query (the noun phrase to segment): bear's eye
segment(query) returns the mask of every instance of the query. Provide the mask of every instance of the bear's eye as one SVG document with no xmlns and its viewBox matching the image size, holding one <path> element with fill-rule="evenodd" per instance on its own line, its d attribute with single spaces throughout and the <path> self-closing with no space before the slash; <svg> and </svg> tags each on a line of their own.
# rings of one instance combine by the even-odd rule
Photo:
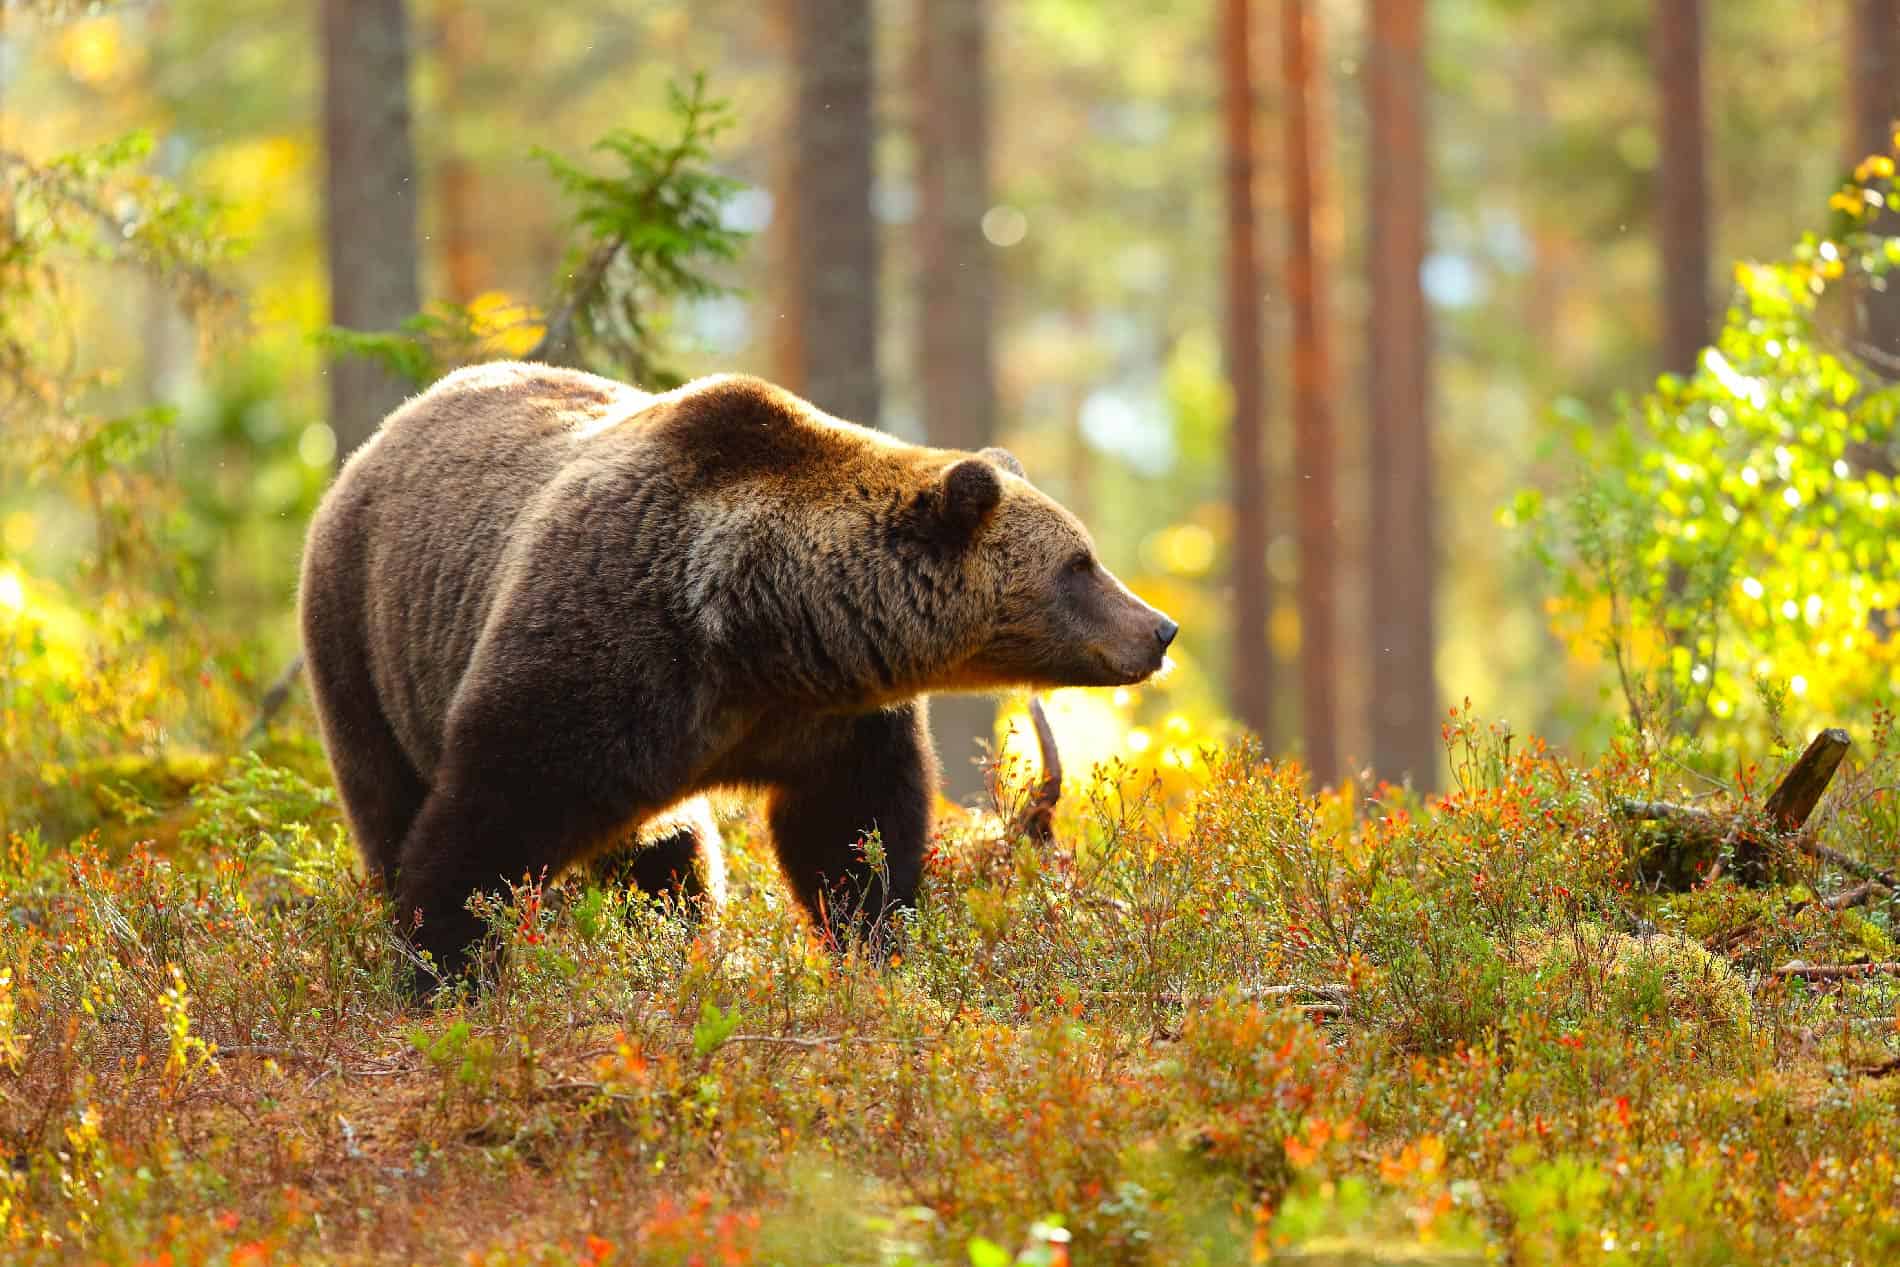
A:
<svg viewBox="0 0 1900 1267">
<path fill-rule="evenodd" d="M 1079 551 L 1071 559 L 1068 564 L 1068 570 L 1074 573 L 1084 573 L 1092 570 L 1094 563 L 1092 556 L 1088 551 Z"/>
</svg>

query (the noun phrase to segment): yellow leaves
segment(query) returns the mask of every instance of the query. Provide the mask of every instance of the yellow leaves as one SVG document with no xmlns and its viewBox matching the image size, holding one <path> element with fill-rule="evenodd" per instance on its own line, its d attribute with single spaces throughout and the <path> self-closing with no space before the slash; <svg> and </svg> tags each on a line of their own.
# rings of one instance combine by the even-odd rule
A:
<svg viewBox="0 0 1900 1267">
<path fill-rule="evenodd" d="M 1875 179 L 1891 179 L 1895 173 L 1895 164 L 1891 157 L 1884 155 L 1873 155 L 1865 159 L 1855 168 L 1854 175 L 1855 180 L 1863 184 Z"/>
<path fill-rule="evenodd" d="M 168 965 L 172 984 L 161 993 L 160 1002 L 165 1015 L 169 1044 L 164 1076 L 168 1093 L 184 1089 L 198 1073 L 208 1071 L 216 1074 L 215 1046 L 192 1034 L 189 1010 L 189 1000 L 181 970 L 174 964 Z"/>
<path fill-rule="evenodd" d="M 1389 1154 L 1380 1161 L 1381 1178 L 1388 1184 L 1401 1185 L 1416 1179 L 1429 1178 L 1442 1172 L 1446 1157 L 1446 1149 L 1442 1139 L 1436 1135 L 1426 1135 L 1415 1141 L 1408 1143 L 1396 1154 Z"/>
<path fill-rule="evenodd" d="M 539 309 L 500 290 L 491 290 L 475 297 L 467 305 L 474 333 L 498 354 L 515 357 L 525 355 L 538 344 L 545 330 Z"/>
<path fill-rule="evenodd" d="M 16 615 L 25 609 L 25 594 L 23 581 L 19 573 L 12 569 L 0 570 L 0 616 Z"/>
<path fill-rule="evenodd" d="M 24 1045 L 16 1028 L 18 1004 L 15 994 L 12 967 L 0 968 L 0 1061 L 7 1068 L 17 1072 L 24 1055 Z"/>
<path fill-rule="evenodd" d="M 1828 203 L 1830 209 L 1843 212 L 1851 216 L 1858 217 L 1864 214 L 1866 204 L 1861 191 L 1853 189 L 1843 189 L 1832 195 Z"/>
<path fill-rule="evenodd" d="M 1285 663 L 1295 660 L 1300 652 L 1302 636 L 1300 617 L 1297 607 L 1290 603 L 1276 604 L 1269 618 L 1268 636 L 1276 656 Z"/>
<path fill-rule="evenodd" d="M 139 50 L 125 41 L 120 21 L 113 16 L 99 16 L 72 23 L 62 32 L 57 44 L 55 55 L 65 70 L 74 80 L 93 88 L 103 87 L 133 70 L 141 56 Z"/>
<path fill-rule="evenodd" d="M 201 179 L 223 207 L 223 229 L 237 238 L 257 237 L 279 213 L 284 191 L 304 185 L 312 162 L 312 146 L 307 138 L 279 135 L 236 142 L 213 149 L 202 161 Z"/>
</svg>

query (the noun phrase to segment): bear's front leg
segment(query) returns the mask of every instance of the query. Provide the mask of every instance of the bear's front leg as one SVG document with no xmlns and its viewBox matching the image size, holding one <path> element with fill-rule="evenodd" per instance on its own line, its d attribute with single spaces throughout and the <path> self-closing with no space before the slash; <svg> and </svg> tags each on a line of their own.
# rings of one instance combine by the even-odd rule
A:
<svg viewBox="0 0 1900 1267">
<path fill-rule="evenodd" d="M 627 804 L 602 801 L 599 781 L 584 777 L 592 771 L 578 758 L 531 763 L 521 759 L 524 750 L 471 745 L 451 750 L 402 848 L 395 887 L 395 914 L 399 927 L 408 933 L 417 914 L 421 921 L 411 934 L 412 945 L 429 953 L 445 979 L 465 969 L 485 930 L 466 907 L 473 892 L 497 893 L 524 879 L 551 880 L 627 819 Z M 508 760 L 482 762 L 479 755 L 499 750 Z"/>
<path fill-rule="evenodd" d="M 507 884 L 538 873 L 545 866 L 551 875 L 562 860 L 562 850 L 544 829 L 524 820 L 512 802 L 520 803 L 503 785 L 455 779 L 441 781 L 428 797 L 402 848 L 395 889 L 396 921 L 418 951 L 427 951 L 444 981 L 463 971 L 483 934 L 483 924 L 466 907 L 473 892 L 498 892 Z"/>
<path fill-rule="evenodd" d="M 802 754 L 778 780 L 770 802 L 769 822 L 782 870 L 795 893 L 826 936 L 843 940 L 875 934 L 881 947 L 889 915 L 914 905 L 930 828 L 937 773 L 921 700 L 906 705 L 820 724 L 799 737 Z M 882 875 L 867 862 L 861 841 L 876 830 L 883 852 Z"/>
</svg>

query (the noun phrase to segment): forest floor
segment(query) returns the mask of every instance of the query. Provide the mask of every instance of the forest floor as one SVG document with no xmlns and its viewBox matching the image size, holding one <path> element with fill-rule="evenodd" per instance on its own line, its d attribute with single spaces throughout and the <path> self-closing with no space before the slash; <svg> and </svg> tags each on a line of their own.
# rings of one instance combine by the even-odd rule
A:
<svg viewBox="0 0 1900 1267">
<path fill-rule="evenodd" d="M 1669 892 L 1650 875 L 1660 843 L 1615 806 L 1659 787 L 1647 763 L 1623 751 L 1586 770 L 1454 718 L 1452 792 L 1424 805 L 1389 787 L 1313 797 L 1300 770 L 1232 752 L 1159 774 L 1104 771 L 1069 790 L 1050 846 L 1008 837 L 997 817 L 955 819 L 944 834 L 901 961 L 882 969 L 828 952 L 790 904 L 749 819 L 729 831 L 734 896 L 719 915 L 698 925 L 615 890 L 525 886 L 490 913 L 500 956 L 484 989 L 432 1010 L 404 1002 L 404 961 L 380 898 L 363 885 L 310 739 L 284 734 L 169 804 L 144 806 L 117 780 L 114 823 L 76 843 L 14 833 L 0 862 L 0 1253 L 8 1262 L 201 1263 L 897 1264 L 1351 1262 L 1880 1262 L 1900 1254 L 1893 895 L 1790 848 L 1768 850 L 1769 882 L 1745 887 L 1730 873 Z M 1843 853 L 1884 868 L 1897 861 L 1884 734 L 1816 814 L 1817 830 Z"/>
</svg>

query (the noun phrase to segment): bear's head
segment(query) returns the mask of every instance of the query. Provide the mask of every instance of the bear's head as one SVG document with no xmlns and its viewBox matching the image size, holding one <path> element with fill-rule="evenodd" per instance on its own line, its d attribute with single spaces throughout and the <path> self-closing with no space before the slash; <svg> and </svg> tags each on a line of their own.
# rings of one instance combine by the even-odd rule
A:
<svg viewBox="0 0 1900 1267">
<path fill-rule="evenodd" d="M 1177 623 L 1136 596 L 1099 561 L 1090 534 L 1076 517 L 1028 481 L 1018 460 L 1000 448 L 953 460 L 939 475 L 934 501 L 941 530 L 965 559 L 968 580 L 991 599 L 972 653 L 952 670 L 940 688 L 1116 686 L 1140 682 L 1162 669 Z"/>
</svg>

